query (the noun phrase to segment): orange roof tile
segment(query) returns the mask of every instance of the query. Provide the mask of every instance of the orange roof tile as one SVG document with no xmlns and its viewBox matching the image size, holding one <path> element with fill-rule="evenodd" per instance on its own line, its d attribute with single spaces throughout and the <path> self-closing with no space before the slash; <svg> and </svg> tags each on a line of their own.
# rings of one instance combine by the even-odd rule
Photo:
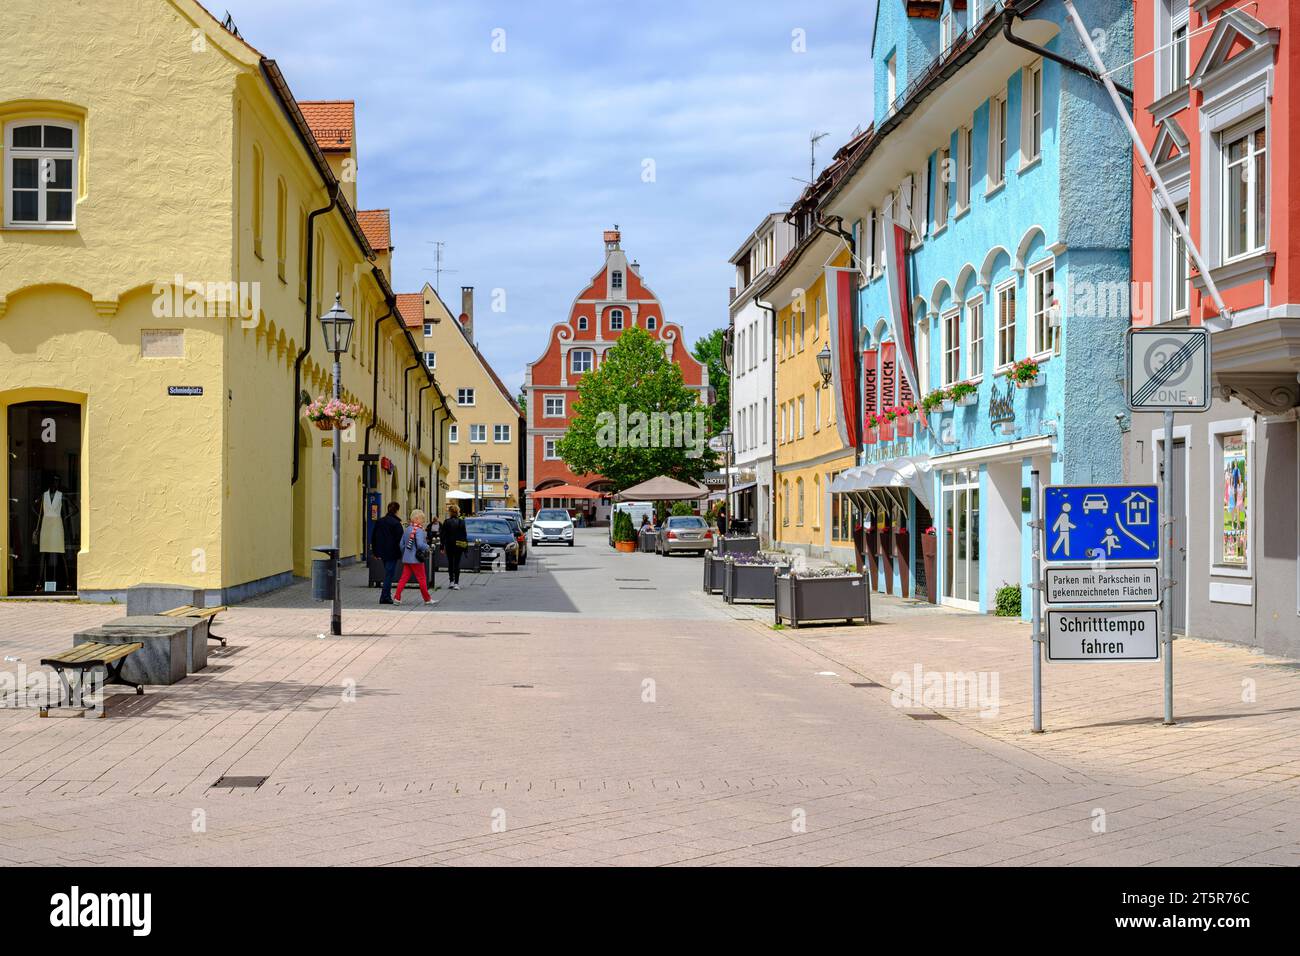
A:
<svg viewBox="0 0 1300 956">
<path fill-rule="evenodd" d="M 398 293 L 396 296 L 399 313 L 407 327 L 419 327 L 423 325 L 424 319 L 424 297 L 422 293 Z"/>
<path fill-rule="evenodd" d="M 298 104 L 321 150 L 325 152 L 347 152 L 353 148 L 355 124 L 355 102 L 350 100 L 316 101 L 300 101 Z"/>
<path fill-rule="evenodd" d="M 372 248 L 377 252 L 381 253 L 391 251 L 393 247 L 391 240 L 391 220 L 389 210 L 358 210 L 356 214 L 361 228 Z"/>
</svg>

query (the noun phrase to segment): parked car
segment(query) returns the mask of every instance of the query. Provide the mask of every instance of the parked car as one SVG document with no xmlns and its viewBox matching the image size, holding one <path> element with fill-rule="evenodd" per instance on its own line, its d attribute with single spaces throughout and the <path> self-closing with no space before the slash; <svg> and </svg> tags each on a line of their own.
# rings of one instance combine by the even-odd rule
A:
<svg viewBox="0 0 1300 956">
<path fill-rule="evenodd" d="M 498 508 L 485 510 L 479 513 L 481 517 L 503 520 L 510 524 L 515 534 L 519 549 L 519 564 L 526 564 L 527 559 L 528 541 L 527 526 L 520 512 L 516 510 Z"/>
<path fill-rule="evenodd" d="M 621 502 L 614 505 L 611 512 L 608 542 L 610 546 L 614 547 L 613 532 L 614 515 L 621 511 L 627 511 L 631 517 L 633 530 L 641 528 L 643 517 L 649 516 L 652 522 L 654 518 L 654 504 L 650 502 Z"/>
<path fill-rule="evenodd" d="M 519 563 L 519 545 L 514 530 L 509 522 L 504 519 L 480 515 L 465 518 L 466 538 L 472 546 L 479 545 L 482 549 L 482 562 L 485 566 L 495 561 L 499 554 L 504 553 L 506 570 L 517 570 Z"/>
<path fill-rule="evenodd" d="M 692 516 L 669 516 L 664 523 L 660 546 L 662 554 L 666 556 L 681 551 L 691 551 L 702 554 L 714 548 L 714 534 L 704 517 Z"/>
<path fill-rule="evenodd" d="M 532 522 L 531 529 L 532 544 L 537 545 L 547 543 L 566 544 L 570 547 L 574 546 L 574 524 L 567 510 L 559 508 L 545 508 L 538 511 Z"/>
</svg>

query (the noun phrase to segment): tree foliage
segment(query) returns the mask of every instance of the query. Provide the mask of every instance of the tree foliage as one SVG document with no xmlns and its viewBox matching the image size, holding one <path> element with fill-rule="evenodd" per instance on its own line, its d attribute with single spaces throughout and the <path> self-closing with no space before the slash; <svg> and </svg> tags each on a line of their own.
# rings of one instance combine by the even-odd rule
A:
<svg viewBox="0 0 1300 956">
<path fill-rule="evenodd" d="M 715 393 L 715 398 L 710 410 L 713 434 L 719 434 L 729 426 L 729 392 L 730 382 L 724 359 L 725 339 L 724 329 L 716 329 L 697 341 L 692 351 L 693 356 L 707 367 L 710 384 Z"/>
<path fill-rule="evenodd" d="M 623 332 L 597 369 L 583 375 L 578 384 L 573 419 L 557 446 L 558 454 L 576 475 L 603 475 L 619 490 L 662 474 L 683 480 L 699 480 L 715 463 L 706 443 L 710 434 L 708 410 L 700 405 L 697 391 L 685 386 L 680 369 L 666 358 L 662 345 L 643 329 L 633 328 Z M 665 422 L 670 419 L 680 424 L 676 432 L 650 426 L 650 420 Z"/>
</svg>

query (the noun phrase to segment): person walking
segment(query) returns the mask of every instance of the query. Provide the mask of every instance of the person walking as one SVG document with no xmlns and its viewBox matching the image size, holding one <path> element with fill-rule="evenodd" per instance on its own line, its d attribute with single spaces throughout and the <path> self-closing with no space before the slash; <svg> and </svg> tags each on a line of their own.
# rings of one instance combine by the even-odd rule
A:
<svg viewBox="0 0 1300 956">
<path fill-rule="evenodd" d="M 449 586 L 451 590 L 459 590 L 460 563 L 463 553 L 467 550 L 466 529 L 456 505 L 448 507 L 448 517 L 440 525 L 440 536 L 441 548 L 447 558 Z"/>
<path fill-rule="evenodd" d="M 724 505 L 719 508 L 717 515 L 717 524 L 720 536 L 726 537 L 728 525 L 727 509 Z"/>
<path fill-rule="evenodd" d="M 403 524 L 397 515 L 401 506 L 396 502 L 389 502 L 385 516 L 377 521 L 372 531 L 371 542 L 371 554 L 384 565 L 384 577 L 379 604 L 393 604 L 392 587 L 397 577 L 402 555 Z"/>
<path fill-rule="evenodd" d="M 425 604 L 433 605 L 428 588 L 425 567 L 429 548 L 427 534 L 424 528 L 426 517 L 423 511 L 415 510 L 411 514 L 409 523 L 403 533 L 401 559 L 403 567 L 394 598 L 394 603 L 400 605 L 403 589 L 413 574 L 417 581 Z"/>
</svg>

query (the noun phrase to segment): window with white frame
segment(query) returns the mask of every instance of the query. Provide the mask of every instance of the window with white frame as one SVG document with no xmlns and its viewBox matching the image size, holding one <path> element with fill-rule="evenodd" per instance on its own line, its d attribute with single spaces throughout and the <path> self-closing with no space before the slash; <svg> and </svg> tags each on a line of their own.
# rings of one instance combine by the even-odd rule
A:
<svg viewBox="0 0 1300 956">
<path fill-rule="evenodd" d="M 954 39 L 953 18 L 951 10 L 943 15 L 940 21 L 940 29 L 941 53 L 946 53 L 952 45 Z"/>
<path fill-rule="evenodd" d="M 434 323 L 430 321 L 423 322 L 423 336 L 427 338 L 433 336 L 433 327 Z"/>
<path fill-rule="evenodd" d="M 970 23 L 973 28 L 983 18 L 985 10 L 985 0 L 970 0 Z"/>
<path fill-rule="evenodd" d="M 916 334 L 916 341 L 917 385 L 918 398 L 928 393 L 930 376 L 929 372 L 930 356 L 929 352 L 930 342 L 930 323 L 929 316 L 922 311 L 918 314 Z"/>
<path fill-rule="evenodd" d="M 1007 100 L 1003 93 L 990 98 L 989 123 L 989 137 L 987 183 L 987 191 L 991 192 L 1004 183 L 1007 148 Z"/>
<path fill-rule="evenodd" d="M 886 71 L 887 109 L 893 110 L 897 94 L 897 53 L 892 53 L 886 61 Z"/>
<path fill-rule="evenodd" d="M 583 331 L 588 330 L 588 318 L 585 316 L 578 316 L 578 330 Z"/>
<path fill-rule="evenodd" d="M 984 374 L 984 295 L 966 301 L 966 377 L 978 378 Z"/>
<path fill-rule="evenodd" d="M 1189 259 L 1185 242 L 1182 235 L 1172 220 L 1166 217 L 1169 254 L 1169 289 L 1170 317 L 1172 321 L 1187 320 L 1190 316 L 1190 278 Z M 1175 207 L 1184 224 L 1188 222 L 1189 205 L 1185 202 Z"/>
<path fill-rule="evenodd" d="M 814 388 L 814 406 L 813 433 L 820 432 L 822 414 L 821 407 L 822 401 L 821 394 L 823 389 L 819 386 Z"/>
<path fill-rule="evenodd" d="M 968 126 L 960 129 L 958 134 L 959 148 L 958 201 L 958 212 L 969 209 L 973 180 L 973 128 Z"/>
<path fill-rule="evenodd" d="M 646 328 L 649 330 L 653 330 L 656 328 L 657 320 L 654 315 L 648 315 L 646 319 Z"/>
<path fill-rule="evenodd" d="M 750 358 L 750 371 L 756 370 L 758 365 L 758 353 L 759 323 L 751 323 L 748 331 Z"/>
<path fill-rule="evenodd" d="M 1223 188 L 1224 258 L 1231 259 L 1249 255 L 1265 250 L 1267 242 L 1268 210 L 1267 202 L 1266 131 L 1262 116 L 1243 127 L 1223 136 L 1224 184 Z"/>
<path fill-rule="evenodd" d="M 936 233 L 947 225 L 948 214 L 949 179 L 951 162 L 951 150 L 945 147 L 939 150 L 936 155 L 936 166 L 934 208 L 934 229 Z"/>
<path fill-rule="evenodd" d="M 498 482 L 502 481 L 502 464 L 498 463 L 486 463 L 482 466 L 483 470 L 483 480 L 486 482 Z"/>
<path fill-rule="evenodd" d="M 797 506 L 797 525 L 803 526 L 805 518 L 805 505 L 804 482 L 802 477 L 797 477 L 796 482 Z"/>
<path fill-rule="evenodd" d="M 1055 344 L 1055 330 L 1052 325 L 1051 314 L 1052 303 L 1055 297 L 1054 282 L 1054 262 L 1050 261 L 1041 265 L 1033 267 L 1030 272 L 1030 333 L 1029 354 L 1039 356 L 1053 351 Z"/>
<path fill-rule="evenodd" d="M 543 460 L 550 461 L 559 460 L 560 457 L 557 450 L 558 437 L 545 437 L 543 440 Z"/>
<path fill-rule="evenodd" d="M 1182 88 L 1188 83 L 1189 75 L 1190 0 L 1168 0 L 1172 5 L 1170 9 L 1170 41 L 1165 92 L 1171 93 Z"/>
<path fill-rule="evenodd" d="M 493 439 L 494 443 L 508 443 L 511 439 L 511 426 L 508 424 L 495 424 L 493 427 Z"/>
<path fill-rule="evenodd" d="M 470 443 L 485 443 L 487 440 L 487 428 L 486 424 L 470 424 Z"/>
<path fill-rule="evenodd" d="M 616 270 L 611 273 L 611 288 L 614 290 L 623 290 L 623 272 L 619 270 Z"/>
<path fill-rule="evenodd" d="M 436 369 L 436 352 L 432 351 L 423 352 L 425 364 L 428 369 Z"/>
<path fill-rule="evenodd" d="M 1031 164 L 1041 156 L 1043 125 L 1043 68 L 1040 62 L 1025 68 L 1023 76 L 1022 123 L 1021 148 L 1021 168 Z"/>
<path fill-rule="evenodd" d="M 1014 278 L 996 289 L 996 310 L 995 370 L 999 371 L 1015 362 L 1016 302 L 1016 293 Z"/>
<path fill-rule="evenodd" d="M 805 432 L 805 398 L 801 394 L 797 401 L 797 419 L 798 437 L 803 439 Z"/>
<path fill-rule="evenodd" d="M 612 331 L 619 331 L 623 329 L 624 325 L 624 312 L 620 309 L 614 309 L 610 311 L 609 326 Z"/>
<path fill-rule="evenodd" d="M 551 418 L 564 418 L 566 413 L 565 410 L 566 401 L 565 396 L 561 395 L 546 395 L 544 398 L 544 404 L 543 411 L 544 417 Z"/>
<path fill-rule="evenodd" d="M 450 424 L 448 430 L 448 439 L 449 443 L 458 443 L 459 427 L 457 424 Z"/>
<path fill-rule="evenodd" d="M 474 476 L 474 467 L 472 462 L 463 462 L 459 464 L 459 481 L 462 483 L 473 483 L 475 479 Z"/>
<path fill-rule="evenodd" d="M 4 179 L 6 183 L 4 209 L 6 226 L 35 229 L 46 228 L 67 228 L 75 225 L 75 202 L 78 168 L 79 130 L 75 124 L 50 120 L 29 120 L 9 124 L 6 129 Z"/>
<path fill-rule="evenodd" d="M 593 357 L 594 353 L 588 349 L 580 349 L 571 351 L 571 371 L 576 374 L 585 373 L 591 371 L 593 363 Z"/>
<path fill-rule="evenodd" d="M 943 337 L 942 345 L 943 351 L 942 384 L 950 385 L 961 379 L 961 332 L 960 325 L 961 309 L 955 308 L 945 313 L 941 318 Z"/>
<path fill-rule="evenodd" d="M 474 406 L 476 402 L 475 388 L 470 387 L 468 388 L 458 388 L 457 393 L 457 404 L 460 406 Z"/>
<path fill-rule="evenodd" d="M 769 424 L 768 407 L 768 401 L 765 396 L 762 400 L 761 439 L 764 443 L 768 443 L 768 428 Z"/>
</svg>

